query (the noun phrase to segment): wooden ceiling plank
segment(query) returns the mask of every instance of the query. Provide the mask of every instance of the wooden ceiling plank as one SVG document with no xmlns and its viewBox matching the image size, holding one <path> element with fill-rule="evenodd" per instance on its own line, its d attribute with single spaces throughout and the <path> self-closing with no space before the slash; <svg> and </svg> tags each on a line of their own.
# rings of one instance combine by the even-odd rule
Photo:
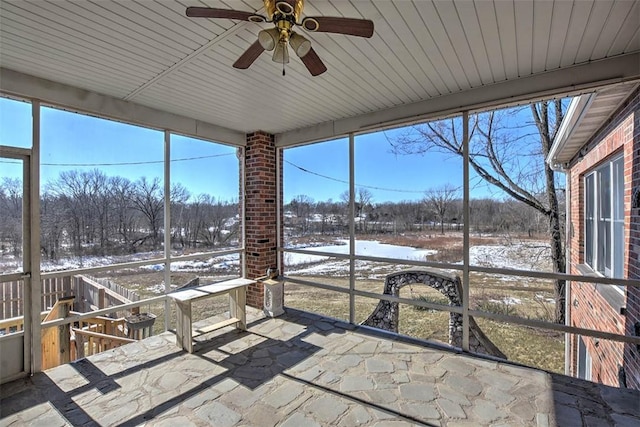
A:
<svg viewBox="0 0 640 427">
<path fill-rule="evenodd" d="M 0 26 L 0 33 L 7 33 L 8 29 L 3 27 L 13 22 L 22 26 L 15 31 L 23 36 L 28 32 L 30 37 L 33 39 L 38 36 L 42 39 L 50 39 L 50 43 L 59 42 L 67 43 L 72 46 L 78 46 L 88 49 L 93 49 L 97 53 L 103 54 L 112 57 L 120 57 L 125 62 L 130 62 L 130 67 L 136 67 L 135 62 L 143 69 L 157 69 L 163 64 L 139 54 L 144 52 L 130 52 L 128 49 L 116 51 L 113 44 L 100 39 L 96 39 L 88 40 L 89 36 L 81 31 L 83 27 L 79 25 L 74 29 L 62 26 L 57 26 L 52 20 L 55 16 L 51 14 L 46 18 L 22 9 L 15 8 L 10 11 L 2 13 L 3 25 Z"/>
<path fill-rule="evenodd" d="M 64 27 L 72 35 L 79 39 L 83 39 L 92 43 L 99 41 L 107 42 L 114 52 L 125 52 L 130 51 L 135 54 L 161 64 L 165 67 L 171 64 L 172 58 L 167 55 L 161 55 L 155 54 L 155 46 L 147 44 L 143 41 L 132 38 L 120 31 L 116 25 L 107 20 L 102 21 L 92 13 L 80 7 L 75 8 L 71 4 L 71 10 L 63 8 L 70 5 L 66 2 L 41 2 L 35 7 L 27 11 L 35 15 L 46 12 L 45 18 L 57 21 L 50 24 L 57 28 Z M 18 3 L 22 5 L 30 5 L 30 3 Z"/>
<path fill-rule="evenodd" d="M 607 56 L 611 56 L 623 53 L 633 52 L 634 51 L 640 49 L 640 29 L 638 25 L 640 21 L 640 2 L 633 2 L 632 8 L 627 16 L 620 25 L 620 30 L 617 35 L 611 46 L 607 52 Z"/>
<path fill-rule="evenodd" d="M 489 61 L 483 33 L 480 26 L 478 14 L 476 10 L 476 4 L 473 2 L 457 2 L 455 6 L 467 40 L 469 44 L 470 51 L 478 73 L 478 77 L 480 80 L 480 84 L 488 84 L 495 83 L 495 79 Z"/>
<path fill-rule="evenodd" d="M 576 63 L 581 63 L 591 60 L 594 48 L 598 41 L 602 36 L 606 29 L 605 25 L 612 9 L 613 3 L 602 1 L 598 1 L 594 3 L 588 19 L 585 30 L 576 54 Z M 608 30 L 612 30 L 610 26 Z"/>
<path fill-rule="evenodd" d="M 447 77 L 447 85 L 450 89 L 450 93 L 459 91 L 463 87 L 468 87 L 468 81 L 460 63 L 457 57 L 454 53 L 454 46 L 452 45 L 437 9 L 432 2 L 416 2 L 417 11 L 428 29 L 432 40 L 444 62 L 444 69 L 442 72 L 443 77 Z"/>
<path fill-rule="evenodd" d="M 505 71 L 505 77 L 507 80 L 519 77 L 516 27 L 515 22 L 515 13 L 513 4 L 513 0 L 508 1 L 503 1 L 499 2 L 499 8 L 496 4 L 496 16 L 498 27 L 500 44 L 502 53 L 502 57 Z"/>
<path fill-rule="evenodd" d="M 500 40 L 496 12 L 493 3 L 482 0 L 478 1 L 474 2 L 476 12 L 480 25 L 484 47 L 486 54 L 486 58 L 491 68 L 492 83 L 506 80 L 506 74 Z"/>
<path fill-rule="evenodd" d="M 116 58 L 111 58 L 107 56 L 97 55 L 93 52 L 89 50 L 74 49 L 74 45 L 51 41 L 53 38 L 44 38 L 34 39 L 32 33 L 28 33 L 18 38 L 12 34 L 3 36 L 2 41 L 3 48 L 0 57 L 4 54 L 4 49 L 11 43 L 17 46 L 17 53 L 22 49 L 22 55 L 30 55 L 46 57 L 60 66 L 64 63 L 71 64 L 70 69 L 84 65 L 88 72 L 93 72 L 96 65 L 100 65 L 99 71 L 109 70 L 113 75 L 124 76 L 129 79 L 143 81 L 146 79 L 142 69 L 138 69 L 132 68 L 131 63 L 123 62 Z M 2 24 L 5 29 L 10 29 L 14 25 L 6 21 Z M 147 72 L 146 76 L 153 75 Z"/>
<path fill-rule="evenodd" d="M 604 25 L 602 33 L 595 44 L 591 53 L 591 56 L 597 58 L 606 56 L 610 54 L 609 50 L 614 43 L 615 39 L 622 30 L 623 26 L 621 23 L 624 23 L 627 17 L 632 16 L 634 5 L 637 7 L 638 2 L 622 1 L 616 1 L 613 5 Z M 636 21 L 640 21 L 640 15 L 636 15 Z"/>
<path fill-rule="evenodd" d="M 534 34 L 533 26 L 534 20 L 534 9 L 533 0 L 519 0 L 514 3 L 514 14 L 515 20 L 518 24 L 515 32 L 516 36 L 516 49 L 518 72 L 518 76 L 524 76 L 532 74 L 532 62 Z"/>
<path fill-rule="evenodd" d="M 449 2 L 436 2 L 436 8 L 443 22 L 447 22 L 445 29 L 447 37 L 451 43 L 453 50 L 449 52 L 453 62 L 461 65 L 461 70 L 464 76 L 464 80 L 459 81 L 461 88 L 465 89 L 480 86 L 482 83 L 474 57 L 464 28 L 460 19 L 458 11 L 454 4 Z"/>
<path fill-rule="evenodd" d="M 550 70 L 559 68 L 561 63 L 563 48 L 565 44 L 569 29 L 567 24 L 570 20 L 573 8 L 573 3 L 561 1 L 559 2 L 553 2 L 553 9 L 551 21 L 551 26 L 549 36 L 548 49 L 546 53 L 545 70 Z"/>
<path fill-rule="evenodd" d="M 376 7 L 385 18 L 386 22 L 393 22 L 396 24 L 390 29 L 396 37 L 387 37 L 394 52 L 403 51 L 402 57 L 406 58 L 403 62 L 403 64 L 411 75 L 416 84 L 412 85 L 412 89 L 422 98 L 426 93 L 432 96 L 438 93 L 426 69 L 430 62 L 420 47 L 420 43 L 416 39 L 412 29 L 405 20 L 405 15 L 400 13 L 399 4 L 386 1 L 375 1 Z M 406 2 L 406 6 L 412 6 L 411 2 Z"/>
<path fill-rule="evenodd" d="M 573 65 L 577 63 L 576 60 L 581 41 L 584 35 L 594 1 L 592 0 L 584 0 L 580 2 L 580 7 L 576 7 L 575 2 L 571 16 L 568 22 L 568 31 L 567 36 L 563 45 L 563 51 L 560 64 L 560 67 L 564 67 Z"/>
<path fill-rule="evenodd" d="M 554 6 L 554 2 L 534 2 L 533 17 L 532 58 L 532 65 L 531 72 L 536 73 L 546 71 L 547 55 L 549 48 L 549 42 L 551 31 Z"/>
</svg>

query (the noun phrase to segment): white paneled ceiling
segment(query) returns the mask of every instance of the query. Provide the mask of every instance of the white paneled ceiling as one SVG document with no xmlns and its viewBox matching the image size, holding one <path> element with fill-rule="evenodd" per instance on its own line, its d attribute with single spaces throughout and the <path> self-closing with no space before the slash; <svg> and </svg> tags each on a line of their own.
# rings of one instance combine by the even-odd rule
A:
<svg viewBox="0 0 640 427">
<path fill-rule="evenodd" d="M 303 16 L 335 16 L 372 19 L 376 27 L 372 39 L 322 33 L 305 33 L 329 71 L 313 78 L 294 54 L 283 77 L 281 65 L 271 61 L 269 52 L 264 52 L 248 70 L 237 70 L 231 65 L 256 39 L 258 31 L 271 25 L 224 19 L 186 18 L 185 9 L 189 6 L 206 6 L 264 13 L 262 0 L 160 0 L 82 1 L 0 0 L 0 68 L 39 78 L 40 87 L 51 81 L 70 87 L 197 120 L 231 132 L 244 133 L 261 130 L 278 135 L 282 144 L 292 144 L 395 123 L 400 123 L 443 111 L 520 99 L 558 91 L 594 87 L 603 80 L 612 83 L 640 78 L 640 2 L 629 0 L 542 0 L 468 0 L 460 1 L 396 0 L 306 0 Z M 22 93 L 0 80 L 0 88 L 8 94 L 41 97 L 35 88 L 32 93 Z"/>
</svg>

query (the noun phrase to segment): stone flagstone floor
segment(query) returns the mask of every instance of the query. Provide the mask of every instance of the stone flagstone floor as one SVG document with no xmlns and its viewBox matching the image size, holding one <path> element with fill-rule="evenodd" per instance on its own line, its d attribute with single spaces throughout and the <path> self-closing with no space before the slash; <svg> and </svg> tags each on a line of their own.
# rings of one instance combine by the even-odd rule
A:
<svg viewBox="0 0 640 427">
<path fill-rule="evenodd" d="M 0 426 L 216 426 L 303 427 L 326 426 L 612 426 L 640 426 L 640 392 L 613 388 L 511 364 L 464 355 L 433 346 L 427 346 L 289 308 L 285 315 L 275 319 L 263 319 L 254 311 L 247 332 L 238 332 L 229 328 L 207 337 L 194 354 L 183 352 L 175 344 L 175 336 L 169 332 L 70 364 L 57 367 L 28 379 L 18 380 L 0 387 Z"/>
</svg>

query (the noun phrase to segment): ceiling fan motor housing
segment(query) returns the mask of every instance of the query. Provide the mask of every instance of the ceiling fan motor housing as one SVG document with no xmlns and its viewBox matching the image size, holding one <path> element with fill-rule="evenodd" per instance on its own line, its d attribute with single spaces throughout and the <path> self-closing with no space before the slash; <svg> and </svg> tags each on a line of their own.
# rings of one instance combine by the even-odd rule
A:
<svg viewBox="0 0 640 427">
<path fill-rule="evenodd" d="M 264 0 L 265 8 L 269 17 L 274 21 L 282 19 L 291 19 L 294 23 L 298 22 L 304 7 L 304 0 Z"/>
</svg>

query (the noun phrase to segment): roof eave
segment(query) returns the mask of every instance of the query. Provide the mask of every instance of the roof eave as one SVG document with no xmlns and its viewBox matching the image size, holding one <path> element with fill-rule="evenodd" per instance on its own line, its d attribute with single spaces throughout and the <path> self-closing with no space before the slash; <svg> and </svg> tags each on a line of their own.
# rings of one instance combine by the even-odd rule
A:
<svg viewBox="0 0 640 427">
<path fill-rule="evenodd" d="M 553 170 L 560 171 L 564 170 L 567 162 L 559 159 L 570 159 L 576 153 L 568 153 L 566 150 L 567 143 L 577 129 L 596 96 L 596 91 L 578 96 L 573 98 L 563 119 L 559 131 L 554 140 L 548 155 L 546 161 Z"/>
</svg>

